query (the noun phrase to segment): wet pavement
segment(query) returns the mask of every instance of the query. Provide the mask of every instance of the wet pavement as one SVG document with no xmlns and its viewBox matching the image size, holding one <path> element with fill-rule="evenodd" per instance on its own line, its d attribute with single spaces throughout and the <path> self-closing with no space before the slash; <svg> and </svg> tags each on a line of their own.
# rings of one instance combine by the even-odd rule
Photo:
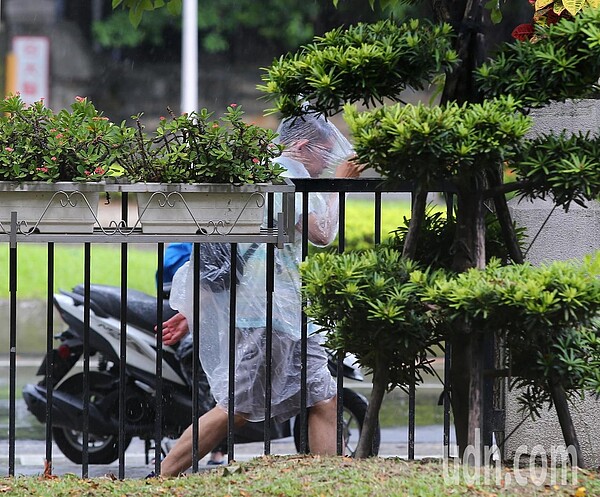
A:
<svg viewBox="0 0 600 497">
<path fill-rule="evenodd" d="M 24 384 L 36 381 L 35 373 L 40 362 L 40 357 L 20 357 L 18 362 L 16 411 L 15 415 L 16 425 L 15 460 L 14 475 L 34 475 L 43 473 L 46 448 L 44 437 L 45 427 L 29 413 L 20 393 Z M 422 409 L 426 408 L 436 415 L 430 416 L 430 426 L 417 425 L 415 435 L 415 458 L 443 457 L 443 430 L 441 423 L 442 408 L 437 405 L 437 399 L 441 390 L 439 384 L 432 383 L 420 386 L 417 398 L 417 419 L 424 413 Z M 401 420 L 401 414 L 406 411 L 406 399 L 397 392 L 387 395 L 384 405 L 398 422 L 398 426 L 382 428 L 381 433 L 381 443 L 379 456 L 408 458 L 408 429 Z M 143 442 L 135 437 L 125 454 L 123 467 L 126 478 L 142 478 L 155 468 L 153 463 L 147 464 Z M 0 398 L 0 476 L 9 475 L 8 406 L 8 399 Z M 53 474 L 60 475 L 70 473 L 82 476 L 82 466 L 73 463 L 64 456 L 57 446 L 53 445 L 52 455 L 53 463 Z M 264 454 L 264 443 L 236 444 L 234 454 L 235 461 L 244 461 Z M 284 455 L 296 453 L 292 437 L 271 441 L 271 454 Z M 119 475 L 119 462 L 107 465 L 89 465 L 88 476 L 95 477 L 110 474 Z M 8 363 L 0 357 L 0 390 L 5 389 L 8 394 Z M 370 388 L 369 383 L 347 382 L 347 386 L 368 396 Z M 214 466 L 206 467 L 206 459 L 200 462 L 200 469 L 214 468 Z M 154 455 L 153 448 L 150 457 Z"/>
<path fill-rule="evenodd" d="M 43 473 L 46 448 L 44 440 L 16 440 L 14 475 L 37 475 Z M 443 457 L 442 438 L 442 426 L 431 426 L 417 427 L 415 434 L 415 458 L 436 457 Z M 134 439 L 124 455 L 124 478 L 143 478 L 154 469 L 154 462 L 147 464 L 142 440 Z M 406 458 L 408 453 L 408 445 L 407 428 L 382 428 L 381 435 L 382 440 L 379 457 L 397 457 Z M 71 462 L 53 445 L 53 475 L 63 475 L 69 473 L 82 476 L 82 466 Z M 234 451 L 235 461 L 245 461 L 262 455 L 264 451 L 264 443 L 236 444 Z M 295 454 L 294 440 L 290 437 L 271 441 L 271 454 L 280 455 Z M 119 475 L 119 461 L 106 465 L 88 465 L 88 477 L 96 477 L 108 475 Z M 0 438 L 0 476 L 5 476 L 9 474 L 8 440 Z M 207 457 L 199 462 L 199 470 L 215 469 L 215 466 L 206 466 Z M 150 457 L 155 453 L 152 449 Z"/>
</svg>

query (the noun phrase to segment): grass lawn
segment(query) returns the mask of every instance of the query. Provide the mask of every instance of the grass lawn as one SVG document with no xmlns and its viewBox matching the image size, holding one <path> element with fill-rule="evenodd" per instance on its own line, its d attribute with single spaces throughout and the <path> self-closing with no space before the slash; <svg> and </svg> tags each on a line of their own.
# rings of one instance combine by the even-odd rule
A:
<svg viewBox="0 0 600 497">
<path fill-rule="evenodd" d="M 0 479 L 0 495 L 24 497 L 35 496 L 153 497 L 165 495 L 177 497 L 206 496 L 223 497 L 304 496 L 400 496 L 423 497 L 453 496 L 492 497 L 574 496 L 579 497 L 600 495 L 600 473 L 593 471 L 579 470 L 574 474 L 569 470 L 565 479 L 559 468 L 553 478 L 549 469 L 546 480 L 540 480 L 541 468 L 499 469 L 498 474 L 487 472 L 487 481 L 483 470 L 460 468 L 455 473 L 438 461 L 406 461 L 395 458 L 385 459 L 354 460 L 349 458 L 300 456 L 269 456 L 255 459 L 246 463 L 179 478 L 120 481 L 111 476 L 86 480 L 71 475 L 60 477 L 21 477 Z"/>
<path fill-rule="evenodd" d="M 47 245 L 23 243 L 17 246 L 18 289 L 17 294 L 20 299 L 45 299 L 47 290 Z M 70 289 L 84 281 L 84 250 L 81 245 L 57 244 L 55 248 L 55 278 L 54 291 L 61 289 Z M 157 265 L 156 245 L 141 248 L 136 245 L 128 248 L 128 287 L 150 293 L 155 292 L 155 273 Z M 91 282 L 98 284 L 120 285 L 120 271 L 121 249 L 119 244 L 94 244 L 91 249 Z M 8 273 L 9 261 L 9 251 L 8 244 L 0 244 L 0 299 L 6 299 L 9 295 Z"/>
</svg>

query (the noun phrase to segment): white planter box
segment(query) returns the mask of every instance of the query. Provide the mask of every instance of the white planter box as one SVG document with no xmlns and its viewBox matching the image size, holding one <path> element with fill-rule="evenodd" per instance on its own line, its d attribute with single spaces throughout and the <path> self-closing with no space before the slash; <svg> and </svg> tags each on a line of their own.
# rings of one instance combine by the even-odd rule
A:
<svg viewBox="0 0 600 497">
<path fill-rule="evenodd" d="M 17 214 L 18 233 L 36 232 L 43 233 L 92 233 L 96 222 L 99 198 L 99 191 L 85 191 L 99 188 L 90 188 L 78 183 L 22 183 L 0 182 L 2 185 L 0 189 L 0 232 L 10 232 L 11 226 L 11 214 L 14 210 Z"/>
<path fill-rule="evenodd" d="M 172 233 L 195 234 L 255 234 L 260 232 L 260 228 L 264 218 L 265 194 L 261 192 L 249 192 L 245 191 L 235 192 L 200 192 L 157 191 L 137 193 L 138 213 L 143 233 L 158 234 Z"/>
</svg>

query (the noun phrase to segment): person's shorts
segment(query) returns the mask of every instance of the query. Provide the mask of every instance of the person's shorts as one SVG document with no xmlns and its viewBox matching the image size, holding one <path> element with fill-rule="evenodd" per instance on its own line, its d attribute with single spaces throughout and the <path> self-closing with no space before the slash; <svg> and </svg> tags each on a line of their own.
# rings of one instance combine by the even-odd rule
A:
<svg viewBox="0 0 600 497">
<path fill-rule="evenodd" d="M 250 421 L 264 420 L 267 379 L 266 328 L 243 328 L 236 331 L 235 378 L 234 412 L 243 416 Z M 277 421 L 283 421 L 297 414 L 300 409 L 301 341 L 274 330 L 272 339 L 271 404 L 271 415 Z M 336 386 L 327 366 L 327 355 L 317 336 L 312 335 L 307 339 L 307 406 L 309 407 L 321 401 L 329 399 L 336 394 Z M 213 395 L 217 389 L 219 393 L 215 396 L 220 407 L 227 408 L 229 398 L 220 394 L 228 391 L 226 384 L 219 380 L 220 385 L 214 389 Z"/>
</svg>

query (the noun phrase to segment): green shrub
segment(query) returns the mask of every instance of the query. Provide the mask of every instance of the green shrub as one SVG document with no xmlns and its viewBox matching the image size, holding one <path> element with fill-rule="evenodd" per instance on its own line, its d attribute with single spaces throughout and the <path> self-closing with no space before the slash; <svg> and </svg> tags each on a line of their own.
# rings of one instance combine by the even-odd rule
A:
<svg viewBox="0 0 600 497">
<path fill-rule="evenodd" d="M 451 271 L 453 256 L 453 251 L 448 249 L 454 245 L 456 226 L 453 220 L 449 223 L 443 211 L 437 210 L 432 206 L 428 206 L 417 244 L 417 251 L 414 257 L 417 261 L 427 267 L 439 268 Z M 495 215 L 489 212 L 485 216 L 486 227 L 485 240 L 486 259 L 499 258 L 505 265 L 511 259 L 505 245 L 499 222 Z M 391 236 L 388 241 L 391 246 L 402 252 L 410 224 L 410 219 L 404 217 L 403 224 L 391 232 Z M 525 228 L 514 227 L 520 243 L 525 237 Z"/>
<path fill-rule="evenodd" d="M 596 320 L 600 310 L 600 252 L 582 264 L 578 261 L 561 261 L 536 267 L 526 264 L 503 266 L 496 260 L 490 262 L 485 270 L 473 269 L 457 275 L 440 275 L 424 293 L 424 299 L 437 308 L 439 320 L 444 322 L 449 334 L 467 321 L 475 332 L 500 333 L 505 337 L 503 341 L 510 358 L 511 374 L 515 377 L 511 385 L 523 388 L 524 392 L 520 397 L 523 407 L 537 415 L 543 403 L 552 400 L 549 384 L 550 380 L 559 380 L 568 395 L 581 394 L 581 389 L 588 387 L 599 391 L 600 342 Z"/>
<path fill-rule="evenodd" d="M 525 135 L 531 126 L 531 119 L 519 113 L 519 103 L 509 95 L 486 101 L 481 104 L 459 104 L 452 102 L 442 106 L 429 107 L 425 105 L 397 104 L 359 113 L 354 106 L 345 105 L 345 117 L 353 137 L 358 160 L 371 167 L 391 181 L 415 181 L 426 186 L 436 181 L 473 177 L 487 169 L 497 168 L 499 164 L 514 157 L 522 145 Z"/>
<path fill-rule="evenodd" d="M 384 373 L 386 386 L 391 389 L 396 386 L 406 389 L 412 381 L 415 364 L 417 377 L 424 371 L 430 371 L 430 357 L 435 354 L 429 348 L 440 342 L 434 333 L 434 326 L 419 296 L 422 287 L 429 279 L 428 273 L 420 271 L 420 266 L 415 262 L 402 258 L 399 252 L 385 245 L 361 253 L 319 254 L 302 263 L 300 268 L 303 281 L 303 294 L 307 301 L 306 314 L 326 332 L 328 346 L 333 349 L 353 353 L 361 365 L 374 373 L 375 377 Z"/>
<path fill-rule="evenodd" d="M 280 112 L 285 116 L 298 116 L 310 111 L 330 115 L 338 113 L 346 102 L 382 103 L 385 98 L 396 98 L 408 87 L 424 89 L 434 77 L 455 66 L 459 58 L 451 46 L 451 27 L 447 24 L 435 25 L 427 21 L 414 19 L 401 25 L 390 19 L 370 24 L 362 23 L 346 28 L 341 27 L 330 31 L 299 50 L 275 60 L 262 77 L 265 84 L 258 86 L 268 100 L 274 100 L 276 107 L 268 112 Z"/>
<path fill-rule="evenodd" d="M 512 95 L 526 107 L 541 107 L 547 105 L 552 101 L 563 101 L 569 98 L 582 98 L 596 90 L 600 71 L 600 59 L 597 54 L 600 43 L 600 9 L 591 9 L 582 11 L 571 21 L 564 20 L 548 27 L 537 27 L 536 32 L 538 40 L 534 43 L 527 41 L 519 41 L 505 44 L 493 60 L 485 64 L 476 72 L 477 82 L 485 96 L 489 98 L 508 94 Z"/>
</svg>

